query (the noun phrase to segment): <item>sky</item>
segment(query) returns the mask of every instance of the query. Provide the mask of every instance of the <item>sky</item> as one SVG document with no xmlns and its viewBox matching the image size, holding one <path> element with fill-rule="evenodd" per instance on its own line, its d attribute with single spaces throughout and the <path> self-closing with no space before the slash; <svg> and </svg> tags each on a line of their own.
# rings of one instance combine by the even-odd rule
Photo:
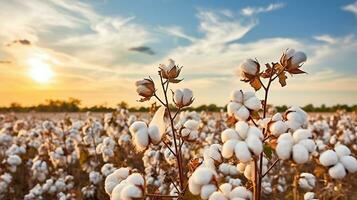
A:
<svg viewBox="0 0 357 200">
<path fill-rule="evenodd" d="M 81 1 L 61 0 L 15 0 L 9 1 L 1 0 L 0 30 L 0 106 L 8 105 L 12 102 L 17 102 L 23 105 L 33 105 L 43 102 L 47 99 L 66 99 L 73 97 L 81 99 L 83 105 L 105 104 L 111 106 L 121 101 L 125 101 L 134 106 L 140 105 L 135 89 L 135 81 L 150 76 L 155 77 L 160 63 L 165 64 L 170 57 L 179 65 L 184 66 L 180 76 L 184 78 L 184 82 L 174 85 L 174 89 L 187 87 L 193 90 L 196 105 L 212 103 L 224 106 L 229 100 L 229 94 L 233 89 L 251 89 L 237 77 L 235 72 L 242 61 L 248 58 L 255 58 L 262 64 L 278 61 L 283 51 L 289 47 L 306 53 L 308 58 L 302 69 L 308 74 L 288 76 L 287 87 L 281 88 L 278 83 L 273 85 L 269 101 L 277 105 L 305 105 L 311 103 L 315 105 L 357 104 L 357 1 L 337 0 L 326 1 L 322 0 L 281 1 L 244 0 L 240 1 L 194 0 L 181 1 L 171 0 L 112 0 Z M 259 91 L 258 96 L 264 95 Z"/>
</svg>

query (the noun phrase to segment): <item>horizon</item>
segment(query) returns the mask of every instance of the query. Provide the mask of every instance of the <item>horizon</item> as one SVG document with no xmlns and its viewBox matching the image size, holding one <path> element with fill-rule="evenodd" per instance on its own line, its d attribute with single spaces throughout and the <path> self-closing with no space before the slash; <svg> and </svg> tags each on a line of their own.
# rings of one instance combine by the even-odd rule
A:
<svg viewBox="0 0 357 200">
<path fill-rule="evenodd" d="M 274 84 L 273 89 L 277 91 L 269 100 L 273 105 L 330 105 L 342 104 L 353 105 L 357 103 L 357 56 L 357 1 L 348 0 L 338 1 L 243 1 L 239 2 L 221 1 L 197 1 L 193 3 L 169 0 L 154 1 L 146 0 L 137 5 L 128 0 L 114 1 L 18 1 L 0 1 L 3 11 L 0 15 L 2 33 L 0 33 L 0 77 L 2 81 L 0 105 L 7 106 L 14 102 L 27 106 L 42 103 L 47 99 L 67 99 L 71 97 L 81 99 L 84 106 L 106 104 L 111 107 L 124 100 L 131 106 L 148 106 L 137 102 L 139 98 L 135 90 L 135 81 L 146 78 L 148 74 L 156 74 L 160 63 L 165 64 L 170 57 L 179 65 L 184 67 L 180 76 L 185 77 L 185 82 L 175 85 L 175 88 L 191 87 L 195 98 L 194 106 L 213 103 L 217 105 L 227 105 L 232 89 L 247 89 L 235 74 L 240 63 L 246 58 L 257 58 L 262 65 L 271 61 L 278 61 L 283 51 L 288 48 L 306 52 L 308 58 L 303 68 L 308 74 L 303 76 L 295 75 L 294 79 L 288 76 L 288 88 L 282 88 Z"/>
</svg>

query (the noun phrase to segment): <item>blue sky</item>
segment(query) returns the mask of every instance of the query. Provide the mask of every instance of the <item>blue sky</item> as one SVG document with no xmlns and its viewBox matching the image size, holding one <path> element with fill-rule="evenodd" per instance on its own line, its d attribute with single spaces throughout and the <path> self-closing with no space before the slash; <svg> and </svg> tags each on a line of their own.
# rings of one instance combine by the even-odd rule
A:
<svg viewBox="0 0 357 200">
<path fill-rule="evenodd" d="M 87 105 L 106 103 L 112 105 L 122 100 L 137 106 L 134 83 L 137 79 L 155 74 L 159 63 L 165 63 L 168 58 L 172 58 L 179 64 L 185 66 L 182 74 L 185 78 L 185 82 L 174 87 L 190 87 L 196 95 L 196 104 L 210 103 L 225 104 L 231 90 L 239 88 L 248 89 L 234 74 L 240 62 L 247 58 L 257 58 L 262 64 L 278 60 L 284 49 L 291 48 L 306 52 L 308 59 L 304 66 L 307 75 L 288 77 L 288 87 L 282 88 L 276 85 L 271 100 L 274 104 L 330 104 L 342 103 L 353 104 L 357 103 L 357 65 L 357 1 L 337 0 L 325 1 L 321 0 L 311 1 L 221 1 L 205 0 L 185 1 L 163 0 L 71 1 L 41 0 L 25 1 L 0 1 L 3 10 L 0 14 L 1 25 L 0 41 L 3 45 L 0 49 L 0 77 L 4 82 L 0 91 L 5 97 L 0 100 L 2 106 L 16 101 L 25 104 L 35 104 L 47 98 L 59 98 L 78 97 Z M 36 82 L 27 72 L 33 68 L 29 63 L 29 59 L 53 71 L 53 75 L 45 84 Z M 30 44 L 26 46 L 18 40 L 28 40 Z"/>
</svg>

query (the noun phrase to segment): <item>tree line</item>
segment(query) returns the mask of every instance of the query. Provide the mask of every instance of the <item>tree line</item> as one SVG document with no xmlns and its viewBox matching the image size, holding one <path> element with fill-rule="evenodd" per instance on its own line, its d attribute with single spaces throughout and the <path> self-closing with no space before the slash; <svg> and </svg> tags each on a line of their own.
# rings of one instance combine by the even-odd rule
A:
<svg viewBox="0 0 357 200">
<path fill-rule="evenodd" d="M 67 100 L 53 100 L 49 99 L 44 102 L 37 105 L 31 106 L 23 106 L 18 103 L 12 103 L 8 106 L 4 106 L 0 107 L 0 112 L 88 112 L 86 111 L 95 112 L 110 112 L 115 111 L 118 107 L 127 109 L 132 112 L 148 112 L 152 108 L 143 106 L 139 107 L 130 107 L 127 103 L 123 101 L 117 104 L 117 107 L 108 106 L 104 104 L 100 105 L 89 106 L 81 106 L 81 100 L 74 98 L 70 98 Z M 301 107 L 307 112 L 334 112 L 338 110 L 344 110 L 350 112 L 357 111 L 357 105 L 353 105 L 339 104 L 331 106 L 327 106 L 323 104 L 319 106 L 315 106 L 311 104 Z M 226 106 L 220 106 L 213 104 L 207 104 L 189 108 L 188 110 L 200 112 L 202 111 L 213 112 L 218 112 L 225 111 Z M 276 106 L 277 112 L 283 112 L 289 107 L 285 105 L 280 106 Z M 176 108 L 172 105 L 173 110 Z"/>
</svg>

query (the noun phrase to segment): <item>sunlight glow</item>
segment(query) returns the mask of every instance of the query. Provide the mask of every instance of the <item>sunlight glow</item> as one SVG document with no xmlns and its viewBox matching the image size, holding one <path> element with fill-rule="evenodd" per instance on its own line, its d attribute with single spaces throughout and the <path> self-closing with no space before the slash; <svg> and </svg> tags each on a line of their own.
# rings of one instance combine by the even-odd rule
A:
<svg viewBox="0 0 357 200">
<path fill-rule="evenodd" d="M 29 72 L 29 76 L 34 80 L 40 83 L 45 83 L 49 82 L 54 75 L 54 74 L 51 68 L 48 63 L 47 64 L 44 58 L 39 56 L 36 56 L 31 58 L 28 61 L 29 66 L 31 67 Z"/>
</svg>

